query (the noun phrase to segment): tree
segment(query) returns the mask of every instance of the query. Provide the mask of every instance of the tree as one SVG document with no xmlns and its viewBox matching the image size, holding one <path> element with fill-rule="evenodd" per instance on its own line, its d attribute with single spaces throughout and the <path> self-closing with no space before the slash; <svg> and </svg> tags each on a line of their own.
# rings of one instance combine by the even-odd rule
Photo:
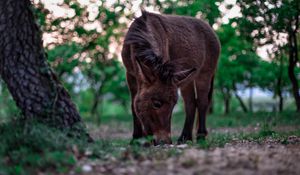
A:
<svg viewBox="0 0 300 175">
<path fill-rule="evenodd" d="M 100 4 L 99 1 L 91 2 L 87 4 L 82 3 L 75 0 L 67 0 L 55 5 L 65 11 L 74 12 L 69 15 L 58 17 L 53 15 L 44 7 L 43 3 L 39 2 L 35 4 L 37 8 L 36 13 L 40 20 L 39 21 L 48 35 L 55 36 L 63 41 L 57 40 L 47 44 L 49 60 L 60 77 L 67 85 L 76 98 L 84 93 L 91 94 L 91 104 L 86 108 L 81 105 L 79 109 L 83 111 L 88 111 L 87 116 L 93 117 L 96 121 L 100 122 L 102 104 L 107 94 L 113 95 L 114 98 L 120 96 L 120 92 L 127 91 L 127 87 L 119 85 L 126 84 L 125 73 L 117 60 L 117 56 L 118 50 L 121 50 L 121 40 L 127 27 L 126 15 L 132 15 L 129 13 L 125 14 L 124 9 L 130 7 L 130 3 L 124 4 L 118 1 L 112 3 L 102 0 Z M 85 83 L 76 86 L 76 78 L 75 70 L 82 78 Z M 113 91 L 114 87 L 108 87 L 117 79 L 119 86 L 119 91 Z M 79 92 L 75 92 L 74 87 L 79 87 Z M 112 52 L 110 48 L 114 48 L 117 50 Z M 121 103 L 126 106 L 123 98 Z M 121 71 L 124 75 L 120 76 Z M 123 78 L 115 78 L 119 76 Z M 71 79 L 75 81 L 67 81 Z M 93 11 L 90 10 L 92 6 Z M 127 94 L 127 101 L 129 97 Z"/>
<path fill-rule="evenodd" d="M 296 65 L 299 61 L 298 52 L 298 42 L 297 35 L 299 31 L 300 9 L 300 5 L 299 1 L 295 0 L 281 0 L 277 1 L 271 0 L 264 1 L 260 0 L 248 1 L 238 0 L 237 3 L 241 8 L 242 18 L 238 18 L 238 22 L 241 33 L 245 36 L 250 40 L 255 39 L 256 46 L 261 46 L 271 44 L 273 45 L 273 48 L 277 48 L 275 52 L 280 52 L 280 48 L 284 46 L 288 47 L 289 53 L 288 51 L 289 58 L 288 73 L 292 86 L 292 93 L 294 97 L 298 113 L 300 110 L 300 100 L 299 81 L 296 76 L 295 71 L 300 67 Z M 283 36 L 286 36 L 286 39 L 279 39 Z"/>
<path fill-rule="evenodd" d="M 284 100 L 283 96 L 287 93 L 290 88 L 290 84 L 288 81 L 288 76 L 287 69 L 288 67 L 286 62 L 283 61 L 287 59 L 285 59 L 283 54 L 276 56 L 276 59 L 272 60 L 272 62 L 262 61 L 259 62 L 259 68 L 261 69 L 258 69 L 255 75 L 255 79 L 259 87 L 263 89 L 271 92 L 274 94 L 274 98 L 278 97 L 279 98 L 278 107 L 278 111 L 282 112 L 283 108 Z"/>
<path fill-rule="evenodd" d="M 222 46 L 221 55 L 219 62 L 217 73 L 216 82 L 216 86 L 220 91 L 223 97 L 224 101 L 224 110 L 225 114 L 230 113 L 230 100 L 233 94 L 237 98 L 243 111 L 248 113 L 248 108 L 240 96 L 239 97 L 238 91 L 246 88 L 250 88 L 255 86 L 254 75 L 256 71 L 259 59 L 252 47 L 252 44 L 237 33 L 237 28 L 232 27 L 233 23 L 231 22 L 228 24 L 221 25 L 217 32 Z"/>
<path fill-rule="evenodd" d="M 54 73 L 48 65 L 46 55 L 42 46 L 41 35 L 38 27 L 34 20 L 33 14 L 31 10 L 31 4 L 29 0 L 7 0 L 5 1 L 0 1 L 0 33 L 0 73 L 18 107 L 20 108 L 25 119 L 35 118 L 52 126 L 60 128 L 79 128 L 74 126 L 80 125 L 80 130 L 82 129 L 80 116 L 68 93 L 59 81 Z"/>
<path fill-rule="evenodd" d="M 221 15 L 218 6 L 219 3 L 220 5 L 221 0 L 195 0 L 191 1 L 167 0 L 163 2 L 157 1 L 154 3 L 149 0 L 147 0 L 145 4 L 147 5 L 154 4 L 160 9 L 160 11 L 166 14 L 171 14 L 182 15 L 193 16 L 193 17 L 197 16 L 197 17 L 207 21 L 211 26 L 215 23 L 220 16 Z"/>
</svg>

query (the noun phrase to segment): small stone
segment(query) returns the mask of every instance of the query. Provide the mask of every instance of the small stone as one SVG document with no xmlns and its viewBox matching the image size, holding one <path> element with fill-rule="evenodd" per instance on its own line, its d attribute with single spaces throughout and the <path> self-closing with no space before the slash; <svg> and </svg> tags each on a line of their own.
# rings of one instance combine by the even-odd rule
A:
<svg viewBox="0 0 300 175">
<path fill-rule="evenodd" d="M 176 146 L 178 147 L 176 148 L 182 148 L 180 149 L 186 148 L 189 146 L 186 144 L 181 144 Z"/>
<path fill-rule="evenodd" d="M 91 156 L 93 154 L 92 151 L 88 150 L 86 150 L 84 154 L 86 156 Z"/>
<path fill-rule="evenodd" d="M 125 151 L 127 149 L 125 147 L 121 147 L 119 148 L 121 151 Z"/>
<path fill-rule="evenodd" d="M 93 171 L 92 170 L 92 167 L 89 165 L 83 165 L 82 167 L 82 171 L 86 173 L 89 172 Z"/>
</svg>

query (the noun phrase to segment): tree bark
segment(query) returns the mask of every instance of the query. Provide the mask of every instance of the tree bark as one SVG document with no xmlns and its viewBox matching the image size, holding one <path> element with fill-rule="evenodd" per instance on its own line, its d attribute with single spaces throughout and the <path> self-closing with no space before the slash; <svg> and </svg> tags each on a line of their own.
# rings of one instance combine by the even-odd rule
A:
<svg viewBox="0 0 300 175">
<path fill-rule="evenodd" d="M 69 95 L 57 78 L 47 63 L 47 59 L 42 45 L 41 34 L 37 25 L 34 20 L 33 14 L 31 10 L 31 5 L 30 0 L 0 0 L 0 73 L 18 107 L 20 108 L 25 119 L 34 118 L 56 127 L 61 128 L 71 127 L 81 123 L 81 118 L 75 106 L 71 100 Z"/>
<path fill-rule="evenodd" d="M 300 112 L 300 98 L 298 81 L 296 77 L 294 72 L 296 65 L 298 61 L 298 57 L 297 42 L 296 34 L 297 30 L 295 30 L 295 31 L 291 29 L 289 33 L 288 39 L 289 53 L 289 59 L 288 72 L 289 78 L 292 84 L 292 90 L 296 105 L 297 111 L 298 112 Z"/>
</svg>

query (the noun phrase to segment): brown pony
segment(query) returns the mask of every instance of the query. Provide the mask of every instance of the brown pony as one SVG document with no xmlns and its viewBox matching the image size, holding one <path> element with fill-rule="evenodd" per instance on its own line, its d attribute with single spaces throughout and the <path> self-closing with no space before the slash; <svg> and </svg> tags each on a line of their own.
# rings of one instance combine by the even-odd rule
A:
<svg viewBox="0 0 300 175">
<path fill-rule="evenodd" d="M 133 120 L 134 124 L 133 139 L 136 139 L 147 136 L 154 136 L 154 145 L 159 144 L 171 143 L 170 133 L 171 131 L 171 118 L 173 109 L 177 101 L 178 97 L 177 93 L 179 87 L 184 101 L 186 116 L 184 127 L 181 135 L 178 140 L 179 143 L 183 143 L 192 139 L 192 135 L 195 115 L 197 109 L 199 120 L 197 132 L 197 139 L 205 138 L 207 134 L 206 123 L 206 113 L 212 97 L 214 74 L 216 69 L 220 50 L 220 44 L 218 39 L 211 27 L 205 22 L 196 18 L 180 16 L 155 14 L 143 11 L 142 16 L 134 20 L 129 29 L 125 39 L 122 51 L 122 56 L 123 62 L 126 68 L 127 81 L 131 93 Z"/>
</svg>

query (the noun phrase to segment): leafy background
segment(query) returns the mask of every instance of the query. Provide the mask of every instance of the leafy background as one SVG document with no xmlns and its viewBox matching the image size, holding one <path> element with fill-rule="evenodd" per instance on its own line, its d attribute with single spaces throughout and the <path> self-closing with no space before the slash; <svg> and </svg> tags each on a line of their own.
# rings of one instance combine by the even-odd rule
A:
<svg viewBox="0 0 300 175">
<path fill-rule="evenodd" d="M 48 56 L 48 61 L 71 94 L 84 120 L 99 123 L 106 120 L 115 119 L 119 120 L 126 119 L 130 120 L 130 96 L 126 85 L 125 70 L 120 59 L 120 53 L 124 36 L 131 21 L 140 14 L 139 7 L 142 6 L 149 10 L 167 14 L 172 14 L 192 16 L 206 20 L 216 31 L 221 41 L 222 49 L 215 84 L 215 90 L 211 112 L 215 114 L 228 114 L 233 112 L 282 111 L 295 111 L 295 106 L 291 85 L 287 72 L 288 61 L 287 26 L 290 16 L 296 15 L 299 7 L 295 1 L 282 0 L 281 3 L 273 1 L 243 1 L 213 0 L 179 1 L 173 0 L 157 1 L 153 0 L 137 1 L 118 0 L 114 1 L 74 0 L 55 0 L 51 1 L 33 0 L 33 8 L 37 21 L 43 32 L 44 43 Z M 5 120 L 19 113 L 3 82 L 0 82 L 0 119 Z M 174 112 L 180 113 L 183 109 L 180 101 Z M 299 84 L 300 71 L 298 63 L 295 72 Z M 283 104 L 283 109 L 280 109 L 280 99 Z M 258 55 L 259 50 L 264 50 L 262 54 Z"/>
</svg>

